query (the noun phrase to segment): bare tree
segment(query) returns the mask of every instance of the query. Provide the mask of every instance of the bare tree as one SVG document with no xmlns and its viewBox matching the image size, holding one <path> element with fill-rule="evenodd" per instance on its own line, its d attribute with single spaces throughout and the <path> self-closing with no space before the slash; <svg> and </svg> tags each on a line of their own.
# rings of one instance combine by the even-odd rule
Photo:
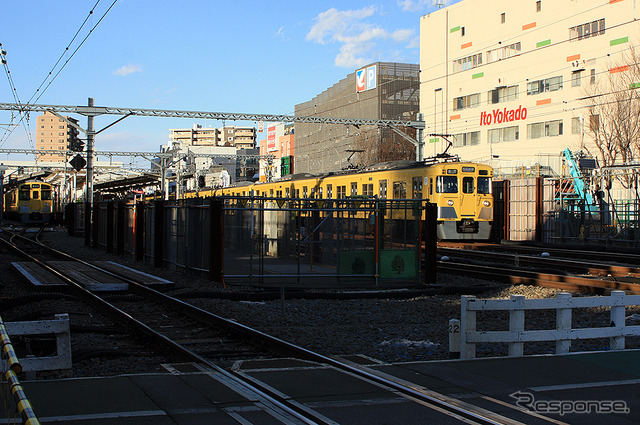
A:
<svg viewBox="0 0 640 425">
<path fill-rule="evenodd" d="M 588 152 L 599 160 L 601 166 L 608 166 L 618 163 L 629 163 L 640 159 L 640 90 L 640 54 L 632 45 L 619 62 L 611 65 L 606 76 L 591 84 L 585 85 L 585 103 L 587 101 L 588 121 L 583 124 L 584 134 L 592 138 L 593 146 L 584 146 Z M 630 188 L 633 179 L 621 177 L 620 181 L 625 188 Z"/>
</svg>

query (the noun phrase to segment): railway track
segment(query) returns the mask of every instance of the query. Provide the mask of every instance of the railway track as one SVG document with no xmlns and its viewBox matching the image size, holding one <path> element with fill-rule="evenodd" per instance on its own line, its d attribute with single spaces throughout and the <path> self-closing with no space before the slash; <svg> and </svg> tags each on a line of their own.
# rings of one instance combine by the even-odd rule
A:
<svg viewBox="0 0 640 425">
<path fill-rule="evenodd" d="M 47 249 L 43 244 L 15 236 L 13 242 L 4 241 L 66 282 L 76 295 L 98 306 L 121 322 L 125 322 L 128 328 L 134 328 L 148 336 L 172 352 L 175 359 L 195 363 L 205 370 L 209 371 L 232 389 L 242 388 L 258 401 L 277 418 L 285 418 L 290 423 L 337 423 L 331 419 L 265 385 L 233 371 L 232 364 L 241 359 L 288 357 L 302 359 L 331 367 L 387 390 L 428 408 L 452 420 L 476 424 L 515 424 L 520 422 L 461 401 L 339 359 L 326 356 L 289 343 L 238 323 L 213 314 L 129 279 L 123 278 L 130 285 L 126 295 L 96 293 L 86 290 L 78 280 L 65 275 L 42 259 L 41 255 L 63 257 L 70 261 L 78 261 L 95 269 L 100 268 L 70 257 L 61 252 Z M 31 254 L 26 254 L 27 249 L 15 246 L 18 239 L 21 243 L 36 244 L 38 249 Z M 101 270 L 102 273 L 110 274 L 109 270 Z"/>
<path fill-rule="evenodd" d="M 579 254 L 565 250 L 526 249 L 531 255 L 519 254 L 521 246 L 510 252 L 495 252 L 476 249 L 445 248 L 440 247 L 438 251 L 442 258 L 447 257 L 446 261 L 439 261 L 438 267 L 441 272 L 461 275 L 472 274 L 477 277 L 514 284 L 530 284 L 572 291 L 581 291 L 593 293 L 601 293 L 611 290 L 622 290 L 634 294 L 640 294 L 640 269 L 633 264 L 623 264 L 621 260 L 634 260 L 636 256 L 632 254 L 617 258 L 615 263 L 607 259 L 593 260 L 591 256 L 582 260 L 558 258 L 562 253 L 574 257 Z"/>
</svg>

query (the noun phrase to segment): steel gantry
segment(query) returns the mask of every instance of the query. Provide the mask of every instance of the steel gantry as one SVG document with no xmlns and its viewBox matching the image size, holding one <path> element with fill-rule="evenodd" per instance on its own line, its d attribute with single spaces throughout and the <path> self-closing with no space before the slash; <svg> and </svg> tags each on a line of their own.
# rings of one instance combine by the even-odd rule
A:
<svg viewBox="0 0 640 425">
<path fill-rule="evenodd" d="M 94 99 L 89 97 L 87 106 L 28 104 L 0 103 L 0 110 L 16 111 L 21 113 L 28 112 L 50 112 L 56 114 L 78 114 L 88 117 L 88 124 L 86 130 L 76 125 L 74 126 L 87 135 L 87 193 L 88 201 L 92 202 L 93 195 L 92 191 L 93 169 L 92 159 L 94 154 L 106 154 L 93 151 L 94 136 L 130 116 L 137 116 L 218 120 L 229 120 L 279 122 L 291 122 L 352 125 L 356 126 L 365 125 L 387 126 L 416 146 L 416 160 L 421 161 L 424 157 L 423 151 L 424 147 L 423 132 L 425 124 L 420 113 L 415 121 L 383 119 L 349 118 L 284 115 L 216 112 L 167 110 L 116 107 L 94 106 Z M 93 129 L 93 118 L 101 115 L 122 115 L 120 119 L 98 131 Z M 401 131 L 399 127 L 409 127 L 417 130 L 417 139 L 413 138 Z M 153 157 L 166 160 L 161 153 L 153 153 Z M 193 154 L 197 156 L 213 156 L 205 154 Z M 132 156 L 131 153 L 121 152 L 127 156 Z M 144 156 L 148 153 L 142 153 L 137 156 Z"/>
</svg>

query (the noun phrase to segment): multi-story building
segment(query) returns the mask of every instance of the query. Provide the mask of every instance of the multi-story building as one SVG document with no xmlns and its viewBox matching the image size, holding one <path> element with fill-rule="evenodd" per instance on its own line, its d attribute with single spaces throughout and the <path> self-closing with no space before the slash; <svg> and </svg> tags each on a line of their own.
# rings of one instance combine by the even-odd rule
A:
<svg viewBox="0 0 640 425">
<path fill-rule="evenodd" d="M 583 150 L 597 156 L 598 150 L 591 135 L 601 121 L 592 108 L 594 99 L 611 90 L 609 82 L 632 71 L 623 63 L 640 34 L 635 1 L 626 0 L 497 0 L 491 1 L 465 0 L 421 17 L 420 29 L 420 108 L 426 122 L 426 154 L 436 154 L 446 150 L 448 138 L 453 144 L 451 151 L 466 160 L 485 161 L 499 168 L 537 166 L 548 166 L 558 172 L 561 162 L 561 152 L 566 148 L 576 151 Z"/>
<path fill-rule="evenodd" d="M 72 126 L 60 118 L 49 112 L 45 112 L 44 114 L 37 117 L 36 150 L 55 150 L 60 151 L 60 154 L 55 154 L 49 153 L 36 155 L 37 162 L 66 162 L 69 158 L 64 156 L 69 148 L 69 143 L 72 134 L 77 134 L 77 130 Z M 64 117 L 77 124 L 79 122 L 72 118 Z"/>
<path fill-rule="evenodd" d="M 255 147 L 256 143 L 256 129 L 251 127 L 225 126 L 221 128 L 204 127 L 195 123 L 191 129 L 170 129 L 170 143 L 176 142 L 186 146 L 220 146 L 235 147 L 238 149 L 251 149 Z"/>
<path fill-rule="evenodd" d="M 261 141 L 259 146 L 261 158 L 260 163 L 260 181 L 270 181 L 279 177 L 294 173 L 294 148 L 295 144 L 294 123 L 277 123 L 267 127 L 267 139 Z"/>
<path fill-rule="evenodd" d="M 414 64 L 376 62 L 354 72 L 311 100 L 295 106 L 295 115 L 324 117 L 415 120 L 419 107 L 419 66 Z M 337 171 L 353 166 L 365 165 L 397 159 L 415 159 L 415 146 L 388 128 L 370 125 L 352 126 L 331 124 L 297 123 L 295 125 L 296 145 L 295 164 L 296 172 L 309 172 L 313 173 Z M 404 129 L 408 135 L 415 138 L 415 129 Z"/>
</svg>

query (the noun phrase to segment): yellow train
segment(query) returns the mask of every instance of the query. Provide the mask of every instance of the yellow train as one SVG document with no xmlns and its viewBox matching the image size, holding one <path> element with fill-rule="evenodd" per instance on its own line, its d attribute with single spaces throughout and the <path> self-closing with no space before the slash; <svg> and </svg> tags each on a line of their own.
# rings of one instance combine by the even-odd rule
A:
<svg viewBox="0 0 640 425">
<path fill-rule="evenodd" d="M 22 223 L 47 223 L 51 220 L 54 209 L 54 192 L 51 184 L 39 181 L 29 181 L 21 183 L 5 192 L 4 199 L 4 211 L 7 218 L 20 221 Z"/>
<path fill-rule="evenodd" d="M 358 171 L 331 173 L 322 175 L 300 174 L 290 175 L 273 182 L 263 183 L 245 183 L 225 188 L 200 191 L 196 193 L 187 193 L 185 197 L 226 195 L 245 196 L 258 196 L 279 199 L 326 199 L 371 198 L 400 200 L 423 199 L 437 204 L 437 235 L 440 240 L 489 240 L 493 218 L 493 199 L 491 191 L 492 185 L 493 169 L 488 165 L 468 162 L 430 162 L 395 161 L 369 167 Z"/>
</svg>

